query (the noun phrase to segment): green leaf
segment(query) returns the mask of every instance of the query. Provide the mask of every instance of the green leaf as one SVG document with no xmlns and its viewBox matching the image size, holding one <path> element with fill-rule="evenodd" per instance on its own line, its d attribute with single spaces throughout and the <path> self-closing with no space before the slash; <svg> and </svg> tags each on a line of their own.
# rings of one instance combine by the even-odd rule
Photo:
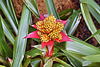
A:
<svg viewBox="0 0 100 67">
<path fill-rule="evenodd" d="M 6 0 L 7 8 L 13 20 L 16 25 L 17 26 L 18 26 L 18 22 L 15 12 L 14 7 L 12 1 L 13 0 Z"/>
<path fill-rule="evenodd" d="M 82 67 L 82 65 L 73 58 L 69 56 L 67 56 L 67 58 L 69 61 L 73 66 L 74 67 Z"/>
<path fill-rule="evenodd" d="M 53 59 L 52 58 L 48 60 L 44 65 L 44 67 L 52 67 L 53 65 Z"/>
<path fill-rule="evenodd" d="M 6 58 L 6 55 L 2 46 L 2 44 L 0 44 L 0 56 L 4 56 L 2 57 Z"/>
<path fill-rule="evenodd" d="M 0 57 L 0 62 L 7 66 L 8 66 L 8 63 L 6 59 L 1 56 Z M 0 65 L 0 67 L 1 67 L 1 66 Z"/>
<path fill-rule="evenodd" d="M 39 55 L 42 56 L 42 52 L 36 48 L 35 48 L 31 50 L 27 52 L 26 51 L 26 55 L 32 57 L 32 58 Z"/>
<path fill-rule="evenodd" d="M 53 57 L 47 61 L 44 65 L 44 67 L 52 67 L 53 65 L 54 60 L 55 61 L 61 64 L 66 67 L 71 67 L 71 66 L 62 60 L 60 60 L 60 59 L 56 57 Z"/>
<path fill-rule="evenodd" d="M 100 25 L 100 17 L 99 19 L 100 15 L 95 9 L 94 9 L 90 6 L 88 4 L 88 8 L 90 12 L 98 22 Z"/>
<path fill-rule="evenodd" d="M 63 11 L 60 13 L 59 12 L 60 19 L 65 20 L 67 19 L 65 18 L 67 18 L 73 14 L 73 9 L 69 8 L 71 9 L 67 9 Z"/>
<path fill-rule="evenodd" d="M 64 56 L 65 54 L 61 52 L 59 52 L 54 54 L 51 56 L 54 57 Z"/>
<path fill-rule="evenodd" d="M 98 30 L 96 31 L 98 32 L 96 32 L 90 36 L 90 37 L 85 40 L 86 41 L 93 37 L 94 36 L 98 34 L 100 34 L 100 29 Z"/>
<path fill-rule="evenodd" d="M 63 65 L 58 63 L 54 63 L 53 66 L 54 67 L 66 67 Z"/>
<path fill-rule="evenodd" d="M 32 12 L 34 14 L 38 17 L 40 17 L 39 13 L 36 2 L 35 0 L 23 0 L 25 4 Z"/>
<path fill-rule="evenodd" d="M 100 6 L 93 0 L 79 0 L 83 3 L 85 3 L 89 5 L 95 9 L 98 13 L 100 16 Z"/>
<path fill-rule="evenodd" d="M 94 62 L 100 62 L 100 54 L 95 54 L 97 55 L 91 55 L 83 57 L 86 61 L 87 60 Z"/>
<path fill-rule="evenodd" d="M 35 27 L 29 26 L 29 32 L 27 33 L 30 33 L 37 30 L 38 29 L 33 28 Z"/>
<path fill-rule="evenodd" d="M 40 67 L 40 63 L 41 59 L 39 58 L 35 58 L 37 59 L 32 59 L 30 63 L 32 67 Z"/>
<path fill-rule="evenodd" d="M 20 67 L 21 65 L 22 60 L 23 60 L 26 47 L 27 39 L 25 39 L 23 38 L 27 35 L 30 21 L 31 16 L 31 12 L 27 9 L 25 5 L 24 4 L 23 9 L 20 23 L 17 37 L 14 44 L 14 48 L 13 51 L 14 49 L 13 54 L 13 62 L 11 67 Z"/>
<path fill-rule="evenodd" d="M 89 12 L 87 5 L 88 4 L 84 4 L 82 3 L 80 4 L 82 13 L 86 24 L 88 27 L 88 28 L 93 35 L 97 30 L 90 15 Z M 96 35 L 95 37 L 99 44 L 100 44 L 100 35 Z"/>
<path fill-rule="evenodd" d="M 12 51 L 10 47 L 8 45 L 5 39 L 4 33 L 1 21 L 1 17 L 0 20 L 0 44 L 2 47 L 2 48 L 8 57 L 12 58 Z"/>
<path fill-rule="evenodd" d="M 6 1 L 5 0 L 2 0 L 0 1 L 0 8 L 9 22 L 15 33 L 15 34 L 17 34 L 18 30 L 17 30 L 18 25 L 17 25 L 17 21 L 16 21 L 17 19 L 14 19 L 14 17 L 16 17 L 15 14 L 13 14 L 14 13 L 14 10 L 12 12 L 9 12 L 10 9 L 10 6 L 12 6 L 11 4 L 8 3 L 6 3 Z M 9 4 L 9 7 L 7 6 Z M 11 1 L 9 0 L 8 2 Z M 7 7 L 8 7 L 8 8 Z M 11 8 L 12 9 L 12 8 Z M 9 9 L 9 10 L 8 9 Z M 13 15 L 13 16 L 12 16 Z M 12 18 L 13 17 L 13 18 Z"/>
<path fill-rule="evenodd" d="M 93 63 L 86 66 L 87 67 L 99 67 L 100 65 L 100 63 L 96 63 L 98 62 L 94 63 Z"/>
<path fill-rule="evenodd" d="M 45 0 L 48 12 L 48 13 L 50 16 L 53 12 L 53 16 L 54 15 L 56 19 L 60 19 L 58 14 L 55 8 L 53 0 Z"/>
<path fill-rule="evenodd" d="M 92 63 L 89 61 L 87 61 L 82 58 L 84 56 L 82 55 L 76 54 L 65 50 L 61 50 L 65 53 L 65 55 L 71 59 L 73 58 L 76 62 L 80 64 L 80 67 L 89 65 L 90 64 Z"/>
<path fill-rule="evenodd" d="M 12 44 L 13 45 L 14 45 L 15 37 L 13 33 L 11 31 L 2 17 L 0 16 L 3 29 L 5 35 Z"/>
<path fill-rule="evenodd" d="M 29 63 L 31 62 L 31 58 L 29 57 L 30 58 L 26 58 L 26 60 L 24 62 L 23 67 L 28 67 Z"/>
<path fill-rule="evenodd" d="M 86 55 L 91 55 L 100 54 L 100 49 L 91 45 L 92 44 L 89 44 L 77 38 L 70 36 L 69 36 L 74 42 L 67 41 L 66 44 L 66 50 L 72 52 L 73 52 L 77 54 L 85 55 L 88 56 Z"/>
<path fill-rule="evenodd" d="M 69 20 L 64 27 L 65 30 L 67 31 L 68 35 L 73 35 L 80 22 L 81 18 L 81 17 L 78 11 L 74 10 L 72 15 L 73 16 L 69 17 L 68 21 Z"/>
<path fill-rule="evenodd" d="M 54 57 L 53 60 L 60 63 L 66 67 L 71 67 L 71 66 L 62 60 L 61 60 L 58 58 Z"/>
</svg>

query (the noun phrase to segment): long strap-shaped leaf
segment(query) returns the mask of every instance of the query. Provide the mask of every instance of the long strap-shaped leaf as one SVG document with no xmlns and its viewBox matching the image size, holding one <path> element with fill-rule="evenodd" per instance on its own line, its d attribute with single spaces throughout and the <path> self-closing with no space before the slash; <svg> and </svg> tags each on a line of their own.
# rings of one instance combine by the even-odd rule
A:
<svg viewBox="0 0 100 67">
<path fill-rule="evenodd" d="M 15 12 L 12 2 L 12 0 L 6 0 L 8 10 L 13 20 L 16 25 L 17 26 L 18 26 L 18 22 Z"/>
<path fill-rule="evenodd" d="M 72 36 L 69 36 L 74 42 L 67 41 L 66 44 L 66 50 L 69 51 L 73 52 L 77 54 L 86 55 L 91 55 L 100 54 L 100 49 L 96 48 L 98 47 L 92 46 L 92 45 L 85 42 L 79 39 Z"/>
<path fill-rule="evenodd" d="M 100 25 L 100 14 L 98 14 L 98 12 L 92 7 L 88 5 L 89 10 L 94 17 L 98 22 Z"/>
<path fill-rule="evenodd" d="M 39 12 L 37 7 L 36 2 L 35 0 L 23 0 L 25 4 L 32 12 L 34 14 L 38 17 L 40 17 Z"/>
<path fill-rule="evenodd" d="M 90 15 L 89 12 L 87 5 L 88 4 L 84 4 L 82 3 L 80 4 L 82 13 L 85 21 L 91 33 L 94 34 L 97 30 Z M 99 44 L 100 44 L 100 35 L 96 35 L 95 37 Z"/>
<path fill-rule="evenodd" d="M 94 36 L 98 34 L 100 34 L 100 29 L 98 30 L 96 31 L 98 32 L 96 32 L 90 36 L 90 37 L 85 40 L 86 41 Z"/>
<path fill-rule="evenodd" d="M 17 24 L 17 22 L 15 23 L 16 20 L 14 21 L 12 17 L 12 14 L 11 15 L 7 7 L 8 7 L 6 3 L 5 0 L 0 0 L 0 8 L 2 11 L 11 25 L 14 31 L 17 34 L 18 30 L 17 30 L 17 25 L 16 24 Z M 12 12 L 13 13 L 13 12 Z M 14 16 L 13 16 L 14 17 Z"/>
<path fill-rule="evenodd" d="M 89 5 L 95 9 L 98 13 L 100 16 L 100 6 L 93 0 L 79 0 L 83 3 L 85 3 Z"/>
<path fill-rule="evenodd" d="M 56 19 L 60 19 L 58 14 L 55 8 L 53 0 L 45 0 L 48 11 L 48 13 L 50 16 L 53 12 L 53 16 L 54 15 Z"/>
<path fill-rule="evenodd" d="M 0 45 L 0 56 L 3 56 L 5 59 L 6 55 L 3 48 L 2 49 L 2 45 Z"/>
<path fill-rule="evenodd" d="M 100 62 L 100 54 L 95 54 L 97 55 L 91 55 L 83 57 L 84 59 L 95 62 Z M 91 58 L 92 58 L 92 59 L 91 60 Z"/>
<path fill-rule="evenodd" d="M 73 13 L 74 14 L 67 19 L 70 21 L 67 22 L 64 28 L 66 30 L 68 34 L 69 35 L 73 35 L 80 22 L 81 17 L 78 11 L 74 10 Z"/>
<path fill-rule="evenodd" d="M 11 67 L 20 67 L 21 65 L 22 60 L 23 60 L 26 47 L 26 45 L 27 39 L 22 39 L 27 35 L 30 21 L 31 16 L 31 12 L 27 9 L 25 5 L 23 7 L 22 15 L 19 28 L 17 37 L 15 41 L 14 47 L 13 58 L 13 62 Z"/>
<path fill-rule="evenodd" d="M 12 50 L 11 49 L 6 42 L 3 29 L 2 27 L 1 18 L 0 19 L 0 44 L 4 50 L 4 51 L 8 57 L 12 58 Z"/>
<path fill-rule="evenodd" d="M 13 45 L 14 45 L 15 37 L 13 33 L 11 31 L 2 17 L 0 16 L 3 29 L 5 35 L 12 44 Z"/>
</svg>

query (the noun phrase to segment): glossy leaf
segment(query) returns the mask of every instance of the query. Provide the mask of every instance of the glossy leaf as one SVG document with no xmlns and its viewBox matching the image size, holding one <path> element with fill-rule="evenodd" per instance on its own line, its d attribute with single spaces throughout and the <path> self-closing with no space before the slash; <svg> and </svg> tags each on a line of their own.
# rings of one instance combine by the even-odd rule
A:
<svg viewBox="0 0 100 67">
<path fill-rule="evenodd" d="M 5 0 L 1 0 L 0 3 L 0 8 L 9 22 L 15 33 L 16 35 L 18 31 L 17 28 L 18 26 L 16 21 L 15 23 L 16 19 L 15 21 L 12 17 L 12 15 L 14 11 L 11 12 L 11 15 L 10 13 L 7 7 L 8 7 Z M 14 15 L 13 15 L 14 18 L 16 16 Z M 10 1 L 11 0 L 9 0 L 9 1 Z M 10 4 L 10 6 L 11 6 L 11 5 Z M 9 6 L 9 8 L 10 8 L 10 7 Z"/>
<path fill-rule="evenodd" d="M 69 36 L 70 35 L 73 35 L 80 22 L 81 17 L 78 11 L 74 10 L 72 15 L 73 16 L 69 17 L 68 21 L 69 20 L 66 24 L 64 28 L 67 32 Z"/>
<path fill-rule="evenodd" d="M 81 2 L 89 5 L 95 9 L 98 13 L 100 16 L 100 6 L 93 0 L 80 0 Z"/>
<path fill-rule="evenodd" d="M 40 67 L 40 63 L 41 59 L 39 58 L 35 58 L 37 59 L 32 59 L 30 63 L 31 66 L 34 67 Z"/>
<path fill-rule="evenodd" d="M 49 59 L 44 65 L 43 67 L 52 67 L 53 65 L 53 59 Z"/>
<path fill-rule="evenodd" d="M 55 61 L 61 64 L 66 67 L 71 67 L 71 66 L 62 60 L 60 60 L 60 59 L 56 57 L 53 57 L 47 61 L 44 65 L 44 67 L 52 67 L 53 65 L 54 60 Z"/>
<path fill-rule="evenodd" d="M 89 61 L 87 61 L 82 58 L 84 56 L 77 54 L 64 50 L 62 50 L 65 54 L 65 55 L 71 59 L 72 57 L 77 63 L 81 64 L 78 66 L 83 67 L 81 66 L 86 66 L 92 63 Z"/>
<path fill-rule="evenodd" d="M 93 37 L 94 36 L 98 34 L 100 35 L 100 29 L 98 30 L 96 31 L 98 32 L 96 32 L 90 36 L 90 37 L 85 40 L 86 41 Z"/>
<path fill-rule="evenodd" d="M 100 54 L 95 54 L 97 55 L 91 55 L 83 57 L 86 61 L 87 60 L 94 62 L 100 62 Z"/>
<path fill-rule="evenodd" d="M 55 8 L 53 0 L 45 0 L 48 12 L 48 13 L 50 16 L 53 12 L 53 16 L 54 15 L 56 19 L 60 19 L 58 14 Z"/>
<path fill-rule="evenodd" d="M 82 65 L 73 58 L 67 55 L 67 58 L 69 61 L 73 66 L 74 67 L 82 67 Z"/>
<path fill-rule="evenodd" d="M 58 58 L 54 57 L 53 60 L 60 63 L 66 67 L 71 67 L 71 66 L 62 60 L 61 60 Z"/>
<path fill-rule="evenodd" d="M 2 17 L 0 16 L 3 29 L 5 35 L 12 44 L 13 45 L 14 45 L 15 37 L 13 33 L 11 31 Z"/>
<path fill-rule="evenodd" d="M 65 20 L 70 16 L 73 14 L 73 9 L 67 9 L 65 10 L 60 13 L 59 12 L 60 19 Z"/>
<path fill-rule="evenodd" d="M 89 12 L 87 5 L 88 4 L 84 4 L 82 3 L 80 4 L 82 13 L 86 24 L 91 33 L 94 34 L 97 30 L 90 15 Z M 98 42 L 99 44 L 100 42 L 100 35 L 96 35 L 95 37 Z"/>
<path fill-rule="evenodd" d="M 20 67 L 21 65 L 22 60 L 23 60 L 26 47 L 26 45 L 27 39 L 25 39 L 23 38 L 27 35 L 30 21 L 31 15 L 31 13 L 28 9 L 28 7 L 27 9 L 25 5 L 24 4 L 23 9 L 21 19 L 18 32 L 17 37 L 15 41 L 13 51 L 14 49 L 13 54 L 13 62 L 11 67 Z"/>
<path fill-rule="evenodd" d="M 77 53 L 75 54 L 87 55 L 85 56 L 89 55 L 93 55 L 98 54 L 100 53 L 100 49 L 94 46 L 92 46 L 92 45 L 85 42 L 77 38 L 69 36 L 74 42 L 71 42 L 67 41 L 66 44 L 66 50 L 72 52 Z"/>
<path fill-rule="evenodd" d="M 66 67 L 63 65 L 58 63 L 54 63 L 53 66 L 54 67 Z"/>
<path fill-rule="evenodd" d="M 54 54 L 51 56 L 54 57 L 64 56 L 65 54 L 61 52 L 59 52 Z"/>
<path fill-rule="evenodd" d="M 0 44 L 2 47 L 2 48 L 8 57 L 12 58 L 12 51 L 8 44 L 7 43 L 5 39 L 4 33 L 1 21 L 0 20 L 0 33 L 1 31 L 0 36 Z M 0 19 L 1 20 L 1 17 Z"/>
<path fill-rule="evenodd" d="M 40 17 L 39 11 L 38 10 L 37 5 L 35 0 L 23 0 L 26 6 L 30 9 L 33 14 L 34 14 L 38 17 Z"/>
<path fill-rule="evenodd" d="M 32 57 L 32 58 L 39 55 L 42 56 L 42 52 L 36 48 L 35 48 L 31 50 L 27 52 L 26 51 L 26 55 Z"/>
<path fill-rule="evenodd" d="M 30 58 L 26 58 L 26 60 L 24 62 L 23 67 L 28 67 L 29 63 L 31 62 L 31 58 L 29 57 Z"/>
<path fill-rule="evenodd" d="M 16 25 L 17 26 L 18 26 L 18 22 L 15 12 L 14 7 L 12 1 L 13 0 L 6 0 L 7 8 L 13 20 Z"/>
<path fill-rule="evenodd" d="M 98 22 L 100 25 L 100 17 L 99 19 L 100 15 L 95 9 L 94 9 L 90 6 L 88 4 L 88 8 L 90 12 Z"/>
</svg>

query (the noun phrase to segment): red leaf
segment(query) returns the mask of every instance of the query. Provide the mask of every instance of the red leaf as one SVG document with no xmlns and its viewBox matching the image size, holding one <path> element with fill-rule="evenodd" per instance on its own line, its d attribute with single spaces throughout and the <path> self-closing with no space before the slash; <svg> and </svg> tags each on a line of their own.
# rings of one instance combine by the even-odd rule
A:
<svg viewBox="0 0 100 67">
<path fill-rule="evenodd" d="M 35 38 L 40 39 L 40 37 L 37 32 L 38 31 L 35 31 L 29 34 L 25 37 L 23 38 Z"/>
<path fill-rule="evenodd" d="M 40 12 L 40 21 L 43 21 L 45 18 Z"/>
<path fill-rule="evenodd" d="M 51 57 L 53 53 L 54 41 L 50 41 L 52 42 L 48 43 L 47 48 L 48 51 L 46 52 L 46 56 Z"/>
<path fill-rule="evenodd" d="M 50 45 L 54 44 L 54 41 L 53 41 L 49 40 L 51 41 L 45 42 L 40 43 L 42 44 L 42 49 L 47 45 L 52 44 Z"/>
<path fill-rule="evenodd" d="M 55 39 L 57 42 L 61 42 L 70 41 L 74 41 L 68 37 L 65 33 L 61 32 L 62 36 L 62 40 L 57 39 L 59 38 Z"/>
</svg>

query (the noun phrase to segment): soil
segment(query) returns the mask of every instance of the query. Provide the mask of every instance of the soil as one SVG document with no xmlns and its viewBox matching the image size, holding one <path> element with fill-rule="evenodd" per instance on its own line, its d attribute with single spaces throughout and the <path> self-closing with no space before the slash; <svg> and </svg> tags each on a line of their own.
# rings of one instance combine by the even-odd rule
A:
<svg viewBox="0 0 100 67">
<path fill-rule="evenodd" d="M 62 12 L 62 11 L 67 9 L 72 8 L 77 10 L 81 8 L 80 7 L 79 2 L 80 4 L 79 0 L 53 0 L 57 11 L 58 13 Z M 80 23 L 74 35 L 74 36 L 83 40 L 84 40 L 90 36 L 91 34 L 86 25 L 83 19 L 84 18 L 82 18 Z M 21 14 L 23 6 L 23 0 L 13 0 L 13 2 L 15 9 L 16 14 L 19 19 L 21 16 Z M 41 14 L 47 14 L 47 10 L 45 2 L 45 0 L 36 0 L 37 4 L 38 7 Z M 93 45 L 94 45 L 98 44 L 96 40 L 94 39 L 96 38 L 91 38 L 91 39 L 87 41 L 89 43 Z M 98 23 L 94 18 L 93 20 L 98 30 L 99 28 L 100 30 L 100 24 L 98 24 Z M 37 22 L 38 21 L 37 16 L 36 18 L 33 14 L 33 18 L 34 20 L 32 21 Z M 94 0 L 99 4 L 100 4 L 100 0 Z M 1 15 L 1 10 L 0 13 Z"/>
</svg>

